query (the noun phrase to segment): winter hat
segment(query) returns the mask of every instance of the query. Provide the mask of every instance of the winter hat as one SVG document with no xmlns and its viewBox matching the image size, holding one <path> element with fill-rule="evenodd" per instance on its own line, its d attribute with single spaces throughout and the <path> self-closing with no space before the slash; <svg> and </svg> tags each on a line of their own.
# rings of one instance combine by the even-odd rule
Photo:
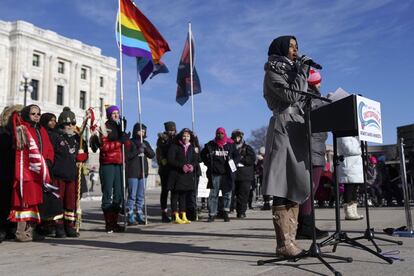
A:
<svg viewBox="0 0 414 276">
<path fill-rule="evenodd" d="M 119 106 L 113 105 L 109 106 L 106 110 L 106 115 L 108 119 L 109 119 L 114 111 L 118 111 L 118 112 L 120 111 L 118 107 Z"/>
<path fill-rule="evenodd" d="M 132 133 L 133 139 L 138 139 L 139 137 L 137 136 L 137 132 L 141 130 L 140 125 L 139 123 L 136 123 L 133 128 L 133 135 Z M 142 124 L 142 128 L 143 130 L 147 130 L 147 128 L 145 124 Z M 146 134 L 146 132 L 143 138 L 146 138 L 147 137 Z"/>
<path fill-rule="evenodd" d="M 244 134 L 240 129 L 236 129 L 232 131 L 231 137 L 234 141 L 236 137 L 240 137 L 243 138 Z"/>
<path fill-rule="evenodd" d="M 371 156 L 369 159 L 369 162 L 374 165 L 375 164 L 377 164 L 377 158 L 375 156 Z"/>
<path fill-rule="evenodd" d="M 165 131 L 176 131 L 176 126 L 175 122 L 171 121 L 166 122 L 164 123 Z"/>
<path fill-rule="evenodd" d="M 71 111 L 69 107 L 64 107 L 62 113 L 59 115 L 58 120 L 58 125 L 60 125 L 74 123 L 76 124 L 76 118 L 75 114 Z"/>
<path fill-rule="evenodd" d="M 48 128 L 48 124 L 51 119 L 54 118 L 56 119 L 56 116 L 52 113 L 43 113 L 40 118 L 40 125 L 46 128 Z"/>
<path fill-rule="evenodd" d="M 308 81 L 307 79 L 308 84 L 314 86 L 320 83 L 322 79 L 320 73 L 317 71 L 313 69 L 310 69 L 309 74 Z"/>
</svg>

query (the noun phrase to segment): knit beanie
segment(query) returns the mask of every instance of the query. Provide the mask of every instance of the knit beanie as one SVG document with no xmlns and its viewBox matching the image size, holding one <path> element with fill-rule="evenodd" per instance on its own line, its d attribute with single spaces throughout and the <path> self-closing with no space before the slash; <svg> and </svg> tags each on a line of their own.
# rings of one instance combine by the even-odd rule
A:
<svg viewBox="0 0 414 276">
<path fill-rule="evenodd" d="M 58 125 L 62 125 L 68 123 L 68 124 L 72 123 L 76 123 L 76 118 L 75 114 L 71 111 L 69 107 L 64 107 L 62 113 L 59 115 L 58 120 Z"/>
<path fill-rule="evenodd" d="M 307 79 L 308 84 L 314 86 L 320 83 L 322 79 L 320 73 L 317 71 L 313 69 L 310 69 L 309 74 L 308 81 Z"/>
<path fill-rule="evenodd" d="M 175 122 L 171 121 L 166 122 L 164 123 L 165 131 L 176 131 L 176 126 Z"/>
<path fill-rule="evenodd" d="M 234 141 L 236 137 L 240 137 L 243 138 L 244 134 L 240 129 L 236 129 L 232 131 L 231 137 Z"/>
<path fill-rule="evenodd" d="M 118 107 L 119 106 L 113 105 L 109 106 L 106 110 L 106 113 L 107 119 L 110 119 L 111 115 L 114 111 L 118 111 L 118 112 L 120 111 Z"/>
</svg>

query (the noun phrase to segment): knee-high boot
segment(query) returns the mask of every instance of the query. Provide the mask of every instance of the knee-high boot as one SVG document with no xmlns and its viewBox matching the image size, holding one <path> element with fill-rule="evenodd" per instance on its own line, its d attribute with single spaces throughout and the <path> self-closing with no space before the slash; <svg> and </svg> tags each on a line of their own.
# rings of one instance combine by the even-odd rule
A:
<svg viewBox="0 0 414 276">
<path fill-rule="evenodd" d="M 297 256 L 304 251 L 296 245 L 295 238 L 296 234 L 297 224 L 298 204 L 294 206 L 288 206 L 284 205 L 272 207 L 274 230 L 275 228 L 276 240 L 277 244 L 276 251 L 276 255 L 286 257 L 290 257 Z"/>
<path fill-rule="evenodd" d="M 105 231 L 108 233 L 112 233 L 113 231 L 112 220 L 111 215 L 109 210 L 103 210 L 104 217 L 105 221 Z"/>
</svg>

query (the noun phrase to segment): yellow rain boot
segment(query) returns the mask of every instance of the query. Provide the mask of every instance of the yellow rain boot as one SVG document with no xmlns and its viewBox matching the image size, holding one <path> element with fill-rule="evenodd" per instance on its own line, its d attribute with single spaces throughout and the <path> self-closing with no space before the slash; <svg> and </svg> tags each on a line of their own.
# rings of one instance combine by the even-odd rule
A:
<svg viewBox="0 0 414 276">
<path fill-rule="evenodd" d="M 182 218 L 182 221 L 187 224 L 190 224 L 192 222 L 188 220 L 186 216 L 186 212 L 182 212 L 181 214 Z"/>
<path fill-rule="evenodd" d="M 182 220 L 181 219 L 178 212 L 175 212 L 173 215 L 174 221 L 173 219 L 173 223 L 178 224 L 185 224 L 186 222 Z"/>
</svg>

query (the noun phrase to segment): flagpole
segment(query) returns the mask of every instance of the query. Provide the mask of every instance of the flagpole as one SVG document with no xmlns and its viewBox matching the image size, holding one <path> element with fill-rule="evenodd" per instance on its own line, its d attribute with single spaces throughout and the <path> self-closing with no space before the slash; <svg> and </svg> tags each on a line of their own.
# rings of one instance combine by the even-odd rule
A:
<svg viewBox="0 0 414 276">
<path fill-rule="evenodd" d="M 139 73 L 138 59 L 137 62 L 137 67 L 138 77 L 137 84 L 138 104 L 138 117 L 141 133 L 140 138 L 141 146 L 143 146 L 144 141 L 143 143 L 144 138 L 143 138 L 142 117 L 141 96 L 141 77 Z M 147 181 L 145 175 L 145 163 L 144 158 L 146 158 L 145 155 L 145 147 L 144 149 L 143 155 L 141 158 L 138 154 L 138 156 L 141 160 L 141 166 L 143 175 L 144 195 L 144 207 L 145 221 L 145 225 L 149 224 L 148 223 L 147 216 L 147 212 L 146 191 L 146 187 Z M 133 135 L 135 134 L 134 132 Z"/>
<path fill-rule="evenodd" d="M 194 96 L 193 85 L 193 71 L 192 52 L 192 39 L 191 22 L 188 23 L 189 29 L 189 44 L 190 62 L 190 88 L 191 94 L 192 112 L 192 130 L 194 134 L 195 128 L 195 120 L 194 103 L 194 99 L 193 94 Z"/>
<path fill-rule="evenodd" d="M 119 43 L 119 47 L 120 69 L 120 89 L 121 111 L 121 128 L 122 132 L 125 132 L 124 117 L 124 101 L 123 78 L 123 72 L 122 43 L 121 20 L 121 0 L 118 0 L 118 25 Z M 126 184 L 125 175 L 126 177 L 125 168 L 125 146 L 123 142 L 122 147 L 122 183 L 124 195 L 123 205 L 124 213 L 124 227 L 126 228 L 127 224 L 126 220 L 127 216 L 125 215 L 126 209 Z"/>
</svg>

